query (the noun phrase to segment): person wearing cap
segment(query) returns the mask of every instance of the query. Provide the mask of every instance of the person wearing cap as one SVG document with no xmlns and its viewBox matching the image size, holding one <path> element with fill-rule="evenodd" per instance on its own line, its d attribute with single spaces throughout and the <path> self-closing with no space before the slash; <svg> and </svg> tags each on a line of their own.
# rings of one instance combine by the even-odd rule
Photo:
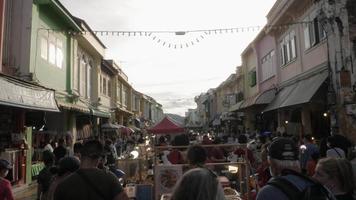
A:
<svg viewBox="0 0 356 200">
<path fill-rule="evenodd" d="M 301 173 L 298 153 L 299 153 L 298 149 L 294 141 L 288 138 L 278 138 L 273 140 L 268 149 L 268 161 L 270 165 L 270 172 L 273 177 L 280 177 L 296 186 L 300 191 L 313 184 L 313 183 L 309 181 L 304 179 L 301 176 L 295 175 Z M 279 188 L 275 186 L 268 183 L 271 182 L 271 178 L 269 181 L 257 194 L 257 200 L 268 200 L 272 199 L 285 200 L 289 200 L 288 196 Z"/>
<path fill-rule="evenodd" d="M 75 172 L 59 183 L 54 193 L 54 200 L 78 200 L 97 199 L 120 200 L 126 200 L 128 199 L 127 195 L 123 189 L 117 177 L 112 173 L 106 170 L 101 170 L 97 168 L 100 160 L 104 153 L 104 149 L 102 143 L 97 140 L 90 140 L 85 142 L 81 150 L 81 162 L 80 169 Z"/>
<path fill-rule="evenodd" d="M 0 199 L 3 200 L 14 200 L 11 184 L 9 180 L 5 179 L 10 169 L 12 169 L 12 167 L 10 163 L 6 160 L 4 159 L 0 159 Z"/>
</svg>

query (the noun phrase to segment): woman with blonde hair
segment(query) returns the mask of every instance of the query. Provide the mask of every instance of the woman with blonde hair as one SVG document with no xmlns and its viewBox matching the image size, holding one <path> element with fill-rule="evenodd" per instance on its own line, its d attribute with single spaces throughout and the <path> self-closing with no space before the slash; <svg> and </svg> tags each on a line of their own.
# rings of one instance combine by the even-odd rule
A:
<svg viewBox="0 0 356 200">
<path fill-rule="evenodd" d="M 353 200 L 353 195 L 352 197 L 354 186 L 353 173 L 351 163 L 347 159 L 341 158 L 325 158 L 319 160 L 315 170 L 314 178 L 326 187 L 333 193 L 337 200 Z"/>
<path fill-rule="evenodd" d="M 186 172 L 180 180 L 176 185 L 173 193 L 170 200 L 225 200 L 224 193 L 221 185 L 219 182 L 217 177 L 214 172 L 206 168 L 195 168 Z"/>
</svg>

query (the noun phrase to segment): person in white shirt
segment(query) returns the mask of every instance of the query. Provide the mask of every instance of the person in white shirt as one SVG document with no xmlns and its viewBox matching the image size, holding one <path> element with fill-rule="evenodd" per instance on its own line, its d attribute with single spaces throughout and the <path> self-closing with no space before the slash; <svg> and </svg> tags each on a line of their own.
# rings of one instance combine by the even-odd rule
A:
<svg viewBox="0 0 356 200">
<path fill-rule="evenodd" d="M 329 149 L 326 152 L 326 157 L 343 158 L 345 158 L 345 154 L 344 150 L 338 147 L 336 147 L 334 140 L 332 137 L 329 137 L 327 140 L 327 145 Z"/>
<path fill-rule="evenodd" d="M 43 150 L 44 151 L 49 150 L 47 151 L 53 152 L 54 150 L 54 149 L 51 144 L 51 142 L 52 142 L 50 138 L 46 138 L 46 144 Z"/>
</svg>

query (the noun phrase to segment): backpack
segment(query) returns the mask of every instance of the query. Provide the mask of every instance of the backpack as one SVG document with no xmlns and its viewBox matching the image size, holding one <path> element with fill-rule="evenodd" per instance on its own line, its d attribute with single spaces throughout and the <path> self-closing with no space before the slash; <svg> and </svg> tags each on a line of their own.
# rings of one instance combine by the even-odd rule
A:
<svg viewBox="0 0 356 200">
<path fill-rule="evenodd" d="M 283 175 L 291 174 L 300 177 L 308 182 L 312 183 L 312 184 L 308 186 L 301 191 L 292 183 L 286 179 L 281 177 L 275 177 L 270 180 L 267 184 L 276 187 L 282 191 L 290 200 L 334 200 L 336 199 L 332 193 L 321 184 L 313 180 L 308 177 L 298 173 L 291 170 L 286 170 L 288 171 L 284 171 Z"/>
</svg>

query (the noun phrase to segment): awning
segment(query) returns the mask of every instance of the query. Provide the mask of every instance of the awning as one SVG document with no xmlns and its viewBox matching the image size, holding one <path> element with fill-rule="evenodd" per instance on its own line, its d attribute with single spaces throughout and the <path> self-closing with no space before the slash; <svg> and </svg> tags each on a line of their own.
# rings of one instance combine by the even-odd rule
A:
<svg viewBox="0 0 356 200">
<path fill-rule="evenodd" d="M 271 103 L 271 102 L 275 96 L 275 91 L 274 89 L 271 89 L 264 91 L 252 97 L 246 99 L 240 107 L 240 109 L 244 109 L 250 107 L 250 106 L 259 105 L 267 104 Z"/>
<path fill-rule="evenodd" d="M 231 112 L 238 111 L 243 103 L 245 101 L 242 101 L 238 102 L 230 107 L 229 110 Z"/>
<path fill-rule="evenodd" d="M 91 112 L 89 108 L 81 106 L 76 104 L 72 104 L 67 102 L 58 101 L 58 106 L 59 106 L 63 108 L 68 110 L 72 110 L 88 114 L 92 113 Z"/>
<path fill-rule="evenodd" d="M 55 96 L 54 91 L 40 86 L 29 83 L 7 76 L 1 75 L 0 78 L 0 104 L 3 105 L 23 108 L 28 109 L 46 111 L 59 112 L 54 96 Z"/>
<path fill-rule="evenodd" d="M 107 123 L 103 124 L 101 126 L 102 129 L 116 129 L 125 128 L 125 126 L 117 124 Z"/>
<path fill-rule="evenodd" d="M 303 104 L 309 102 L 325 80 L 326 80 L 328 76 L 328 72 L 326 70 L 322 72 L 308 78 L 299 81 L 295 83 L 285 87 L 280 90 L 273 101 L 271 102 L 263 112 L 265 112 L 277 109 L 294 105 Z"/>
<path fill-rule="evenodd" d="M 311 99 L 328 77 L 328 72 L 327 70 L 323 71 L 323 72 L 306 79 L 302 81 L 299 81 L 296 87 L 293 91 L 288 97 L 280 106 L 281 107 L 285 107 L 295 105 L 302 104 L 310 102 Z"/>
<path fill-rule="evenodd" d="M 91 114 L 94 116 L 104 118 L 110 118 L 111 116 L 112 115 L 108 112 L 106 112 L 96 109 L 90 109 Z"/>
</svg>

